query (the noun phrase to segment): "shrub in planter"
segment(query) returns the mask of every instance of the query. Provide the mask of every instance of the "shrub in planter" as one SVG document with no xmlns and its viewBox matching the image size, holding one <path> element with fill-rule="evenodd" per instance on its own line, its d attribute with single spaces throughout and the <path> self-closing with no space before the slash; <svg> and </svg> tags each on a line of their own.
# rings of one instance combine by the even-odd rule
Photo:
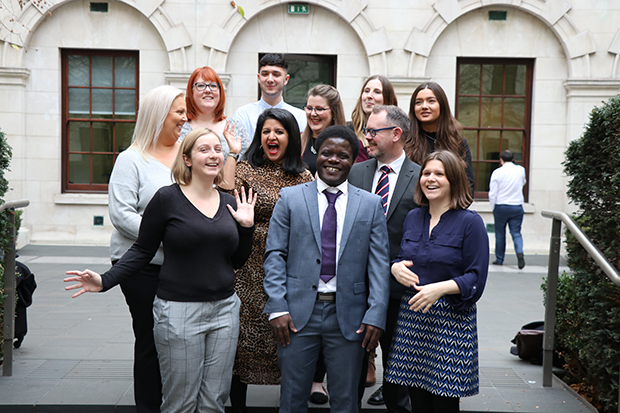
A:
<svg viewBox="0 0 620 413">
<path fill-rule="evenodd" d="M 593 404 L 603 412 L 618 412 L 618 385 L 620 362 L 620 287 L 615 286 L 572 236 L 567 236 L 568 264 L 574 274 L 560 277 L 558 296 L 556 338 L 563 349 L 569 374 L 567 379 L 591 394 Z M 616 96 L 592 111 L 586 130 L 581 138 L 572 142 L 567 149 L 564 169 L 570 180 L 567 193 L 571 201 L 579 207 L 579 211 L 574 218 L 577 223 L 615 268 L 620 268 L 620 96 Z"/>
<path fill-rule="evenodd" d="M 0 129 L 0 205 L 4 203 L 4 196 L 8 188 L 8 181 L 5 177 L 5 172 L 9 167 L 12 154 L 11 148 L 6 141 L 4 133 Z M 0 213 L 0 252 L 2 255 L 8 245 L 9 225 L 8 212 Z M 4 292 L 4 267 L 3 262 L 0 262 L 0 332 L 2 332 L 4 323 L 3 306 L 5 297 Z M 0 335 L 0 358 L 3 354 L 3 342 L 2 335 Z"/>
</svg>

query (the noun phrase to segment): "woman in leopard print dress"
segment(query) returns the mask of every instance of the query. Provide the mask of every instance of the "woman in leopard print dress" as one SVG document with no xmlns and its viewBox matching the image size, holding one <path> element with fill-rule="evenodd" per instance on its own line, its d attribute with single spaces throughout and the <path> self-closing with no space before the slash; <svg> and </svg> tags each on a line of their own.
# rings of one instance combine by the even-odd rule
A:
<svg viewBox="0 0 620 413">
<path fill-rule="evenodd" d="M 280 373 L 277 362 L 276 343 L 267 316 L 263 311 L 267 298 L 263 288 L 263 258 L 270 218 L 282 188 L 305 183 L 313 180 L 311 173 L 305 169 L 301 156 L 301 140 L 297 122 L 291 113 L 282 109 L 268 109 L 259 116 L 253 140 L 242 161 L 235 163 L 235 153 L 238 142 L 229 134 L 226 138 L 230 141 L 231 153 L 227 160 L 225 170 L 225 184 L 219 184 L 224 189 L 252 188 L 258 197 L 255 207 L 255 228 L 252 252 L 245 265 L 236 272 L 235 290 L 241 300 L 239 337 L 233 373 L 233 380 L 230 394 L 233 411 L 240 412 L 245 410 L 246 402 L 247 384 L 271 385 L 280 383 Z M 232 179 L 226 179 L 233 174 L 234 165 L 234 185 Z"/>
</svg>

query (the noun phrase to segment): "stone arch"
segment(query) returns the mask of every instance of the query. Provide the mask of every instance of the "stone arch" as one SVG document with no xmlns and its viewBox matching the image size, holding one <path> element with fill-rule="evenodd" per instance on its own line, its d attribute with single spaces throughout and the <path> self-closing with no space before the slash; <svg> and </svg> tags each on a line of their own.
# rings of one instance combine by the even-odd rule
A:
<svg viewBox="0 0 620 413">
<path fill-rule="evenodd" d="M 389 35 L 384 27 L 376 28 L 370 18 L 365 12 L 367 5 L 367 0 L 338 0 L 329 2 L 322 0 L 308 0 L 304 2 L 314 7 L 319 7 L 327 10 L 335 14 L 348 24 L 354 30 L 364 46 L 370 69 L 372 73 L 387 73 L 387 58 L 386 53 L 392 49 L 392 43 Z M 271 8 L 288 4 L 287 0 L 275 4 L 271 2 L 254 2 L 244 7 L 244 17 L 235 8 L 223 19 L 221 24 L 210 24 L 202 45 L 210 50 L 207 64 L 219 72 L 224 72 L 227 64 L 227 58 L 232 44 L 243 28 L 249 21 Z"/>
<path fill-rule="evenodd" d="M 597 52 L 596 47 L 589 30 L 580 31 L 572 21 L 568 13 L 572 7 L 566 0 L 523 0 L 519 1 L 509 0 L 479 0 L 475 1 L 461 0 L 437 0 L 433 6 L 435 12 L 426 22 L 422 28 L 414 27 L 410 33 L 404 49 L 411 53 L 408 69 L 408 75 L 414 77 L 421 77 L 425 76 L 428 57 L 437 40 L 448 25 L 465 14 L 474 10 L 491 6 L 499 6 L 513 8 L 535 16 L 547 26 L 559 41 L 567 58 L 567 64 L 569 68 L 569 78 L 587 78 L 591 77 L 590 62 L 590 54 Z M 611 53 L 620 53 L 617 46 Z"/>
<path fill-rule="evenodd" d="M 187 60 L 185 56 L 185 50 L 194 44 L 183 22 L 176 23 L 161 6 L 166 0 L 116 0 L 138 11 L 153 24 L 166 48 L 169 58 L 169 67 L 173 70 L 187 70 Z M 75 0 L 62 0 L 55 2 L 51 0 L 29 1 L 15 21 L 13 32 L 4 37 L 3 62 L 11 62 L 10 66 L 21 67 L 24 49 L 28 47 L 29 42 L 39 25 L 52 15 L 53 11 Z M 10 47 L 16 45 L 17 48 Z"/>
</svg>

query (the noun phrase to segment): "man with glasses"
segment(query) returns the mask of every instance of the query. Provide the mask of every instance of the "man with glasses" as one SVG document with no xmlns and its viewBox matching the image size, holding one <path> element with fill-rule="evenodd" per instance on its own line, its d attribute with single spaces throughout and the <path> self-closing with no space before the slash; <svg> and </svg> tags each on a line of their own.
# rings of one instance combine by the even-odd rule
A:
<svg viewBox="0 0 620 413">
<path fill-rule="evenodd" d="M 411 209 L 418 207 L 413 198 L 414 191 L 420 171 L 420 166 L 409 159 L 404 153 L 404 141 L 408 134 L 410 122 L 406 113 L 396 106 L 375 105 L 369 117 L 364 131 L 368 144 L 367 150 L 370 160 L 353 165 L 348 181 L 353 185 L 381 196 L 388 229 L 390 261 L 394 259 L 400 250 L 403 224 L 406 216 Z M 407 388 L 383 380 L 383 385 L 369 399 L 369 404 L 380 405 L 385 403 L 389 413 L 407 413 L 411 411 Z M 388 271 L 385 276 L 390 278 L 390 298 L 388 304 L 386 329 L 380 340 L 383 366 L 385 368 L 397 319 L 402 294 L 404 287 L 395 280 Z M 361 382 L 365 382 L 367 372 L 363 371 Z M 367 369 L 368 364 L 366 359 L 363 364 L 363 370 Z M 364 388 L 360 384 L 360 399 Z"/>
<path fill-rule="evenodd" d="M 235 111 L 233 118 L 243 122 L 250 137 L 253 138 L 258 118 L 263 111 L 269 108 L 279 108 L 287 110 L 293 114 L 297 121 L 301 133 L 306 128 L 306 115 L 304 111 L 286 103 L 282 97 L 284 89 L 290 78 L 288 74 L 288 63 L 282 54 L 270 53 L 265 55 L 260 59 L 259 66 L 258 81 L 261 91 L 261 98 L 259 101 L 242 106 Z"/>
</svg>

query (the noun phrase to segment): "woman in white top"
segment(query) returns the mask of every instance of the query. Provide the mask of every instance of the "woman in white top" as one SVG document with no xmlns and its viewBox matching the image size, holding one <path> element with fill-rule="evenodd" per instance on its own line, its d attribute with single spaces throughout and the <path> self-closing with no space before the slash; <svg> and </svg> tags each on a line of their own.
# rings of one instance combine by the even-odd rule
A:
<svg viewBox="0 0 620 413">
<path fill-rule="evenodd" d="M 111 238 L 111 262 L 116 263 L 137 239 L 143 211 L 157 190 L 172 183 L 171 168 L 180 146 L 179 139 L 182 127 L 186 121 L 186 107 L 183 92 L 171 86 L 160 86 L 150 91 L 144 98 L 139 109 L 131 146 L 117 157 L 109 182 L 109 214 L 114 228 Z M 153 303 L 158 284 L 159 271 L 163 262 L 163 252 L 161 247 L 148 266 L 138 274 L 121 283 L 121 287 L 132 316 L 132 323 L 135 337 L 134 354 L 134 394 L 137 412 L 159 412 L 162 400 L 160 371 L 153 335 Z"/>
</svg>

